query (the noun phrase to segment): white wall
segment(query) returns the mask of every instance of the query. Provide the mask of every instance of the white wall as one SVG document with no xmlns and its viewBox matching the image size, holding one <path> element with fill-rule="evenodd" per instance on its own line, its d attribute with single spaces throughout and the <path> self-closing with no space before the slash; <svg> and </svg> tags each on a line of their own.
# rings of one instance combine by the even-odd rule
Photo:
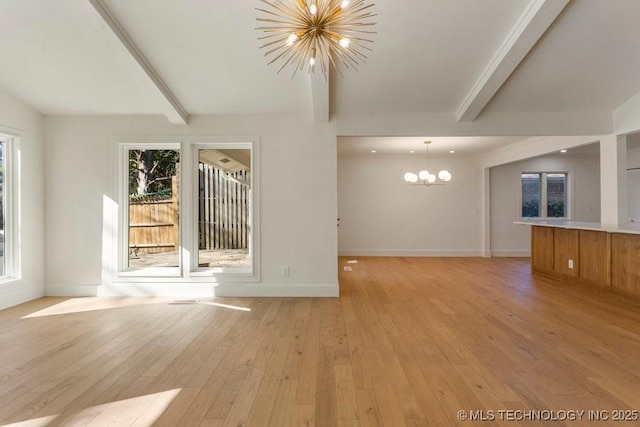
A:
<svg viewBox="0 0 640 427">
<path fill-rule="evenodd" d="M 425 157 L 418 154 L 360 154 L 352 153 L 338 155 L 338 210 L 340 219 L 339 236 L 339 254 L 344 255 L 419 256 L 482 256 L 482 170 L 480 159 L 452 157 L 432 157 L 428 166 L 436 172 L 441 169 L 448 169 L 453 175 L 452 181 L 443 186 L 421 187 L 407 185 L 402 177 L 406 171 L 420 171 L 425 165 Z"/>
<path fill-rule="evenodd" d="M 626 136 L 627 146 L 627 168 L 640 168 L 640 133 L 634 133 Z"/>
<path fill-rule="evenodd" d="M 103 196 L 116 200 L 115 185 L 116 136 L 259 136 L 261 156 L 261 283 L 218 286 L 216 294 L 257 295 L 338 295 L 337 271 L 336 190 L 336 136 L 332 124 L 313 125 L 306 116 L 200 116 L 191 118 L 189 126 L 172 126 L 164 118 L 138 117 L 47 117 L 45 121 L 47 166 L 46 173 L 47 208 L 46 228 L 47 236 L 46 250 L 47 294 L 74 295 L 95 295 L 101 282 L 102 267 Z M 195 287 L 182 284 L 181 296 L 196 292 Z M 163 294 L 162 284 L 153 289 L 145 288 L 146 293 Z M 281 277 L 282 265 L 290 266 L 290 277 Z"/>
<path fill-rule="evenodd" d="M 45 166 L 43 162 L 43 120 L 41 115 L 25 104 L 8 93 L 0 90 L 0 132 L 19 137 L 21 165 L 20 184 L 20 244 L 21 278 L 0 284 L 0 309 L 4 308 L 37 298 L 44 294 L 43 263 L 44 232 L 43 227 L 44 207 L 43 196 L 43 170 Z"/>
<path fill-rule="evenodd" d="M 575 221 L 600 222 L 600 178 L 599 157 L 598 153 L 588 154 L 573 154 L 567 153 L 563 155 L 553 154 L 490 168 L 491 196 L 491 252 L 493 256 L 530 256 L 530 226 L 516 225 L 512 222 L 520 219 L 520 174 L 524 171 L 568 171 L 570 175 L 570 184 L 572 203 L 571 219 Z"/>
<path fill-rule="evenodd" d="M 630 133 L 640 131 L 640 92 L 631 97 L 624 103 L 614 110 L 612 114 L 613 120 L 613 133 L 617 135 Z"/>
</svg>

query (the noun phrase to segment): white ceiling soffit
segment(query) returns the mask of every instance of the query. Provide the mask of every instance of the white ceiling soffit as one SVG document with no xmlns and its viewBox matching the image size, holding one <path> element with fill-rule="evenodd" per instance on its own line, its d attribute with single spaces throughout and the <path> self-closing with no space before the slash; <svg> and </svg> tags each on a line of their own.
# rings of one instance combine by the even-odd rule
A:
<svg viewBox="0 0 640 427">
<path fill-rule="evenodd" d="M 458 110 L 456 115 L 459 122 L 469 122 L 474 121 L 526 55 L 547 30 L 566 6 L 569 0 L 532 0 L 529 6 L 469 93 Z"/>
<path fill-rule="evenodd" d="M 250 164 L 251 162 L 249 150 L 235 149 L 217 150 L 209 149 L 199 150 L 199 161 L 208 164 L 228 173 L 234 173 L 246 170 L 250 172 Z"/>
<path fill-rule="evenodd" d="M 470 156 L 507 146 L 525 139 L 527 137 L 483 136 L 461 137 L 421 137 L 338 137 L 337 154 L 361 154 L 376 151 L 375 155 L 400 154 L 422 153 L 426 152 L 425 139 L 432 142 L 429 146 L 429 153 L 436 155 L 449 155 L 451 150 L 455 151 L 456 156 Z"/>
</svg>

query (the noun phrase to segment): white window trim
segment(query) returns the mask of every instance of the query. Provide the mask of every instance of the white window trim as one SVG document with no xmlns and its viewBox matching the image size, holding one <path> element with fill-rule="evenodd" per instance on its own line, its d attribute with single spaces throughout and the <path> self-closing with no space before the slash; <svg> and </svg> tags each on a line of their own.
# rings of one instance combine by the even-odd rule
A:
<svg viewBox="0 0 640 427">
<path fill-rule="evenodd" d="M 166 283 L 203 283 L 218 284 L 248 282 L 260 282 L 260 167 L 259 136 L 235 136 L 233 137 L 178 137 L 174 138 L 142 137 L 119 137 L 115 139 L 117 157 L 116 168 L 117 177 L 116 182 L 117 211 L 112 221 L 118 230 L 112 234 L 112 272 L 108 281 L 115 284 L 138 283 L 154 283 L 160 286 Z M 213 146 L 220 148 L 233 148 L 244 147 L 252 149 L 251 158 L 252 195 L 250 212 L 252 223 L 250 239 L 250 254 L 252 258 L 252 268 L 239 271 L 232 269 L 198 269 L 197 232 L 197 209 L 190 209 L 197 189 L 197 174 L 193 166 L 193 160 L 197 154 L 197 147 Z M 180 268 L 154 268 L 132 269 L 124 268 L 128 263 L 128 227 L 122 226 L 128 223 L 128 203 L 124 203 L 128 196 L 128 149 L 142 149 L 179 149 L 181 162 L 180 217 Z"/>
<path fill-rule="evenodd" d="M 5 133 L 0 133 L 0 140 L 5 142 L 6 150 L 4 154 L 5 162 L 5 213 L 4 230 L 5 230 L 4 243 L 5 274 L 0 277 L 0 284 L 8 283 L 17 280 L 21 279 L 21 271 L 20 246 L 21 242 L 20 223 L 20 199 L 19 195 L 20 185 L 19 181 L 20 173 L 20 139 L 18 136 Z"/>
<path fill-rule="evenodd" d="M 526 219 L 545 220 L 549 219 L 562 220 L 571 220 L 573 212 L 573 179 L 574 173 L 573 169 L 563 170 L 540 170 L 522 169 L 518 171 L 518 176 L 517 180 L 518 184 L 518 210 L 517 217 L 520 219 Z M 565 217 L 557 217 L 547 218 L 547 174 L 566 174 L 566 215 Z M 541 217 L 522 217 L 522 174 L 541 174 L 541 204 L 540 209 L 541 213 Z"/>
</svg>

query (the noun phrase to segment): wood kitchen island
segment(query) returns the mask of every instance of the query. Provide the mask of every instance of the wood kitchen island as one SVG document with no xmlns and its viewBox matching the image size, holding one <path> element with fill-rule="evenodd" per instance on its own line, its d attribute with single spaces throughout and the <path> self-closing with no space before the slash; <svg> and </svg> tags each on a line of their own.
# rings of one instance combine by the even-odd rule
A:
<svg viewBox="0 0 640 427">
<path fill-rule="evenodd" d="M 563 279 L 567 279 L 607 289 L 640 300 L 640 225 L 630 224 L 623 226 L 608 226 L 597 223 L 556 220 L 532 220 L 528 221 L 518 221 L 514 223 L 531 226 L 531 271 Z"/>
</svg>

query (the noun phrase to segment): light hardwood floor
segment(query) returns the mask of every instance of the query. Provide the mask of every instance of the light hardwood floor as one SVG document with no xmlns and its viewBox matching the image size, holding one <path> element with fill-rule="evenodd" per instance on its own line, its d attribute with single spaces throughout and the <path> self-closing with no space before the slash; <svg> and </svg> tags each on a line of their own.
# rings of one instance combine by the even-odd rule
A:
<svg viewBox="0 0 640 427">
<path fill-rule="evenodd" d="M 97 298 L 44 298 L 0 312 L 0 425 L 64 425 L 307 426 L 397 426 L 500 425 L 509 426 L 640 425 L 640 421 L 612 421 L 614 410 L 626 409 L 630 418 L 640 407 L 640 306 L 607 293 L 530 275 L 527 259 L 435 258 L 360 258 L 349 273 L 342 268 L 348 259 L 339 259 L 341 298 L 326 299 L 288 298 L 231 298 L 202 301 L 196 305 L 168 305 L 167 299 Z M 587 411 L 580 422 L 511 420 L 530 415 L 563 417 L 561 412 L 547 413 L 543 410 L 608 411 L 609 422 L 588 421 Z M 482 411 L 474 414 L 494 421 L 460 421 L 457 416 L 459 410 Z"/>
</svg>

